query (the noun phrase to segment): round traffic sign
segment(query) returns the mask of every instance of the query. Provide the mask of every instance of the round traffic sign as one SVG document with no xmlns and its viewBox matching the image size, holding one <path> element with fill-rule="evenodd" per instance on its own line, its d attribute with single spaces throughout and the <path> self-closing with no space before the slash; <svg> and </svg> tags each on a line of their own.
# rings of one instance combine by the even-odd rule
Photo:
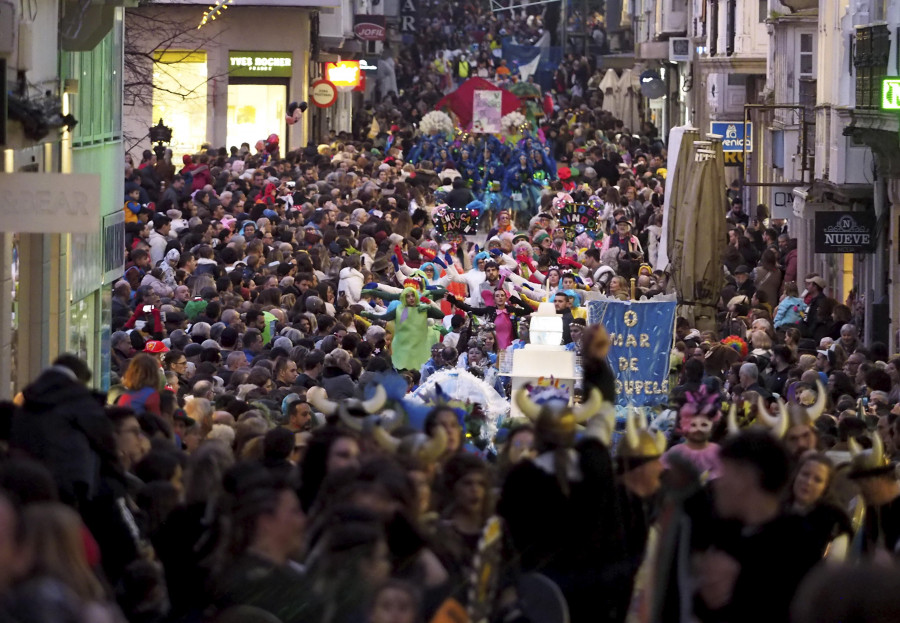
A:
<svg viewBox="0 0 900 623">
<path fill-rule="evenodd" d="M 333 83 L 327 80 L 321 79 L 316 81 L 312 85 L 312 90 L 311 97 L 313 104 L 320 108 L 327 108 L 332 106 L 336 102 L 337 96 L 337 88 Z"/>
</svg>

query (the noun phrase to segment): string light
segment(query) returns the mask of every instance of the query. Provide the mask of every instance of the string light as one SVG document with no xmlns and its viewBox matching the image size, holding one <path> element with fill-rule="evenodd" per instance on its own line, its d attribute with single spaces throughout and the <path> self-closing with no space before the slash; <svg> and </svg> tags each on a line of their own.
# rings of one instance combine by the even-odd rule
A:
<svg viewBox="0 0 900 623">
<path fill-rule="evenodd" d="M 198 30 L 208 23 L 207 22 L 211 20 L 213 21 L 224 13 L 234 1 L 235 0 L 216 0 L 214 5 L 209 5 L 197 27 Z"/>
</svg>

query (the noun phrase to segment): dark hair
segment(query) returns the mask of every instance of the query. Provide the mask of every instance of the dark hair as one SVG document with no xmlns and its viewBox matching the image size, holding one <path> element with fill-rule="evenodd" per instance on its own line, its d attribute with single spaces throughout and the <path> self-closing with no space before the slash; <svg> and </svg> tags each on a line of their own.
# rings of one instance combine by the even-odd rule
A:
<svg viewBox="0 0 900 623">
<path fill-rule="evenodd" d="M 757 473 L 759 486 L 765 491 L 772 494 L 779 494 L 788 483 L 790 471 L 790 460 L 787 452 L 782 443 L 774 438 L 769 432 L 760 430 L 745 430 L 739 434 L 724 441 L 721 447 L 720 456 L 723 461 L 730 461 L 752 467 Z"/>
<path fill-rule="evenodd" d="M 92 377 L 91 371 L 86 362 L 75 355 L 70 353 L 64 353 L 53 361 L 53 365 L 64 367 L 72 371 L 80 383 L 84 384 L 89 383 Z"/>
</svg>

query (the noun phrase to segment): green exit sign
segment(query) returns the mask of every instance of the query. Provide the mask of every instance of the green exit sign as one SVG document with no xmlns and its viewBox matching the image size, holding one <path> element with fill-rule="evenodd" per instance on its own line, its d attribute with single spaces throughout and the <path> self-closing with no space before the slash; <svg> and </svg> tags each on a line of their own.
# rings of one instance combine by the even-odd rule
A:
<svg viewBox="0 0 900 623">
<path fill-rule="evenodd" d="M 896 110 L 900 111 L 900 77 L 883 78 L 882 87 L 881 110 Z"/>
</svg>

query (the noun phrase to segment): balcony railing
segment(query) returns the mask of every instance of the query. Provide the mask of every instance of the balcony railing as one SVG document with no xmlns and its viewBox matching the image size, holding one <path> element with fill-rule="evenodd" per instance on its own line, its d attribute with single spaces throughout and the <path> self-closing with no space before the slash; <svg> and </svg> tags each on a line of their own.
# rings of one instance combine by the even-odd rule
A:
<svg viewBox="0 0 900 623">
<path fill-rule="evenodd" d="M 887 68 L 890 49 L 890 33 L 886 25 L 856 27 L 855 46 L 853 62 L 856 73 L 856 108 L 878 108 L 880 101 L 880 94 L 882 78 L 887 74 Z"/>
</svg>

